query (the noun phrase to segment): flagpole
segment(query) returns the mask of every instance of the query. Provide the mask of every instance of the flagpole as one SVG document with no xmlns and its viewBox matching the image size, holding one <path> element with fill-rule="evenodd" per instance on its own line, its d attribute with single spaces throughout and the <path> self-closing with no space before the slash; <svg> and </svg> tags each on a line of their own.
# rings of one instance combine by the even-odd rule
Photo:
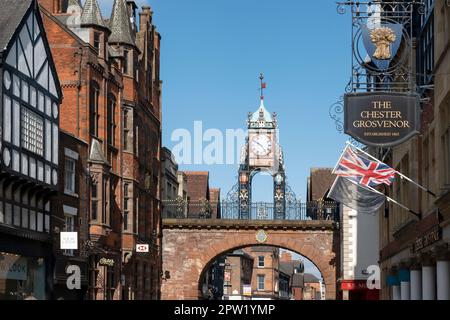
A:
<svg viewBox="0 0 450 320">
<path fill-rule="evenodd" d="M 362 185 L 356 182 L 351 180 L 344 177 L 341 177 L 352 183 L 362 188 L 373 192 L 383 196 L 384 197 L 389 201 L 387 202 L 391 202 L 396 204 L 402 208 L 413 214 L 420 219 L 421 219 L 421 214 L 416 212 L 402 204 L 391 198 L 385 194 L 373 188 L 373 187 Z"/>
<path fill-rule="evenodd" d="M 425 187 L 417 183 L 408 177 L 398 171 L 394 169 L 394 170 L 402 179 L 406 179 L 408 181 L 412 183 L 418 187 L 434 197 L 437 195 Z M 379 163 L 383 163 L 378 159 L 361 149 L 353 145 L 348 141 L 347 140 L 347 144 L 366 155 L 375 161 Z"/>
<path fill-rule="evenodd" d="M 397 204 L 397 205 L 413 214 L 419 218 L 419 221 L 421 218 L 421 214 L 416 212 L 402 204 L 393 199 L 379 191 L 369 186 L 365 186 L 359 185 L 362 187 L 372 191 L 383 196 L 390 202 Z"/>
</svg>

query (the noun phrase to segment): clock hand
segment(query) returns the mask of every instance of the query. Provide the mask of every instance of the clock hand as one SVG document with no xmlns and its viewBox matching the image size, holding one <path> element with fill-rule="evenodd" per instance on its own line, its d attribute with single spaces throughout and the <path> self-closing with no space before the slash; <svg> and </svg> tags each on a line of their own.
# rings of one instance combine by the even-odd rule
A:
<svg viewBox="0 0 450 320">
<path fill-rule="evenodd" d="M 255 139 L 255 143 L 262 147 L 264 150 L 264 146 L 256 140 Z"/>
</svg>

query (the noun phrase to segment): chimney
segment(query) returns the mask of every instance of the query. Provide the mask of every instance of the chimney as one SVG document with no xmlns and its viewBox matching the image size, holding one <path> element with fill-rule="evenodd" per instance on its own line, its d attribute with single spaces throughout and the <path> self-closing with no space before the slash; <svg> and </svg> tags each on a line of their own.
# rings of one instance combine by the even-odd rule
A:
<svg viewBox="0 0 450 320">
<path fill-rule="evenodd" d="M 150 25 L 152 22 L 152 16 L 153 12 L 152 12 L 150 7 L 148 6 L 143 6 L 142 9 L 143 10 L 139 13 L 140 17 L 140 30 L 146 30 L 148 25 Z"/>
<path fill-rule="evenodd" d="M 61 2 L 65 0 L 38 0 L 38 3 L 48 11 L 53 14 L 61 13 L 62 9 L 62 4 Z"/>
<path fill-rule="evenodd" d="M 127 4 L 128 14 L 130 18 L 130 23 L 132 27 L 133 32 L 136 32 L 137 23 L 136 18 L 136 9 L 138 8 L 134 0 L 127 0 Z"/>
<path fill-rule="evenodd" d="M 292 260 L 292 254 L 288 252 L 282 252 L 281 255 L 280 261 L 283 262 L 291 262 Z"/>
</svg>

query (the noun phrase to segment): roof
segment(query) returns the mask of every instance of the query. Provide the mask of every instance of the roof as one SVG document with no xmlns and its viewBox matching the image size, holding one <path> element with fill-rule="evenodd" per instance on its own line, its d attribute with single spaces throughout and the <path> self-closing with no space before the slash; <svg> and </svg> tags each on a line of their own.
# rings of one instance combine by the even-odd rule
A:
<svg viewBox="0 0 450 320">
<path fill-rule="evenodd" d="M 24 16 L 31 5 L 35 1 L 31 0 L 0 0 L 1 13 L 0 16 L 0 52 L 4 51 L 8 45 L 21 22 Z"/>
<path fill-rule="evenodd" d="M 185 171 L 187 182 L 187 194 L 191 201 L 198 201 L 204 199 L 209 199 L 209 171 Z"/>
<path fill-rule="evenodd" d="M 309 273 L 305 273 L 303 274 L 304 278 L 304 280 L 303 278 L 304 283 L 317 283 L 321 281 L 314 275 Z"/>
<path fill-rule="evenodd" d="M 104 164 L 108 164 L 108 162 L 103 153 L 101 145 L 99 141 L 95 139 L 92 139 L 91 150 L 90 149 L 89 161 L 98 162 Z"/>
<path fill-rule="evenodd" d="M 332 173 L 332 168 L 312 168 L 310 174 L 308 185 L 308 193 L 309 201 L 319 200 L 325 198 L 328 191 L 331 187 L 336 177 Z"/>
<path fill-rule="evenodd" d="M 125 0 L 115 0 L 114 2 L 113 9 L 110 20 L 109 25 L 111 32 L 108 42 L 113 43 L 117 43 L 128 44 L 135 47 L 135 42 L 132 33 L 129 14 Z"/>
<path fill-rule="evenodd" d="M 292 263 L 288 262 L 280 262 L 279 267 L 279 271 L 289 276 L 292 276 L 294 272 Z"/>
<path fill-rule="evenodd" d="M 292 280 L 292 287 L 304 287 L 304 274 L 302 273 L 297 273 L 293 275 Z"/>
<path fill-rule="evenodd" d="M 80 20 L 82 25 L 91 25 L 103 27 L 105 28 L 106 26 L 102 17 L 99 5 L 97 0 L 86 0 L 81 16 Z"/>
<path fill-rule="evenodd" d="M 300 269 L 300 271 L 303 271 L 304 270 L 304 266 L 303 261 L 299 260 L 294 260 L 290 261 L 281 261 L 279 264 L 279 268 L 282 272 L 291 276 L 294 274 L 295 274 L 295 269 Z"/>
<path fill-rule="evenodd" d="M 266 122 L 271 122 L 273 121 L 273 117 L 272 116 L 267 110 L 264 105 L 264 100 L 261 99 L 260 106 L 256 112 L 254 112 L 250 118 L 250 121 L 255 122 L 260 121 L 258 120 L 263 120 Z"/>
</svg>

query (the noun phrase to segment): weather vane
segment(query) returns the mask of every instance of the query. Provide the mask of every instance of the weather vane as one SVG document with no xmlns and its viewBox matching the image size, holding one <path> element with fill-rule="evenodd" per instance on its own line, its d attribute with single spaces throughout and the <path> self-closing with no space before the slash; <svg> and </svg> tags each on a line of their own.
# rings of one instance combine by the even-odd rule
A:
<svg viewBox="0 0 450 320">
<path fill-rule="evenodd" d="M 263 73 L 260 73 L 260 78 L 259 76 L 260 82 L 260 91 L 261 95 L 260 93 L 261 100 L 264 100 L 264 97 L 263 90 L 266 89 L 266 84 L 264 81 L 263 83 L 264 77 Z"/>
</svg>

